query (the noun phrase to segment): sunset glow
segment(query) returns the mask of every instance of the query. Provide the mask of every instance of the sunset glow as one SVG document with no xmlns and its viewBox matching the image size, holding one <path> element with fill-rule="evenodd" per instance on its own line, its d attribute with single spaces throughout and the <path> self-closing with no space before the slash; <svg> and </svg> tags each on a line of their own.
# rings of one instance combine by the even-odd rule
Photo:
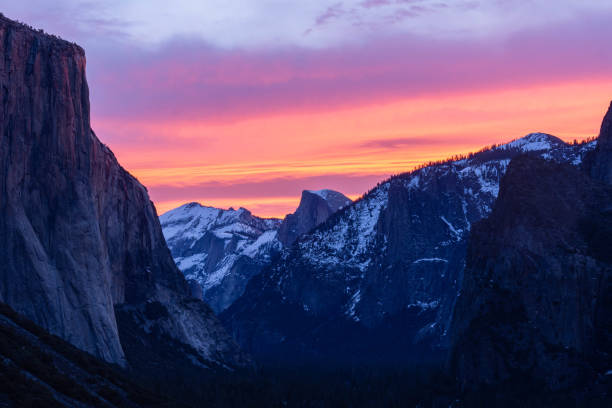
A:
<svg viewBox="0 0 612 408">
<path fill-rule="evenodd" d="M 189 200 L 225 208 L 242 206 L 261 216 L 282 216 L 296 208 L 302 189 L 332 188 L 342 191 L 354 199 L 391 174 L 407 171 L 422 163 L 476 150 L 486 145 L 505 142 L 534 131 L 551 133 L 567 141 L 578 140 L 597 135 L 599 118 L 612 89 L 612 80 L 592 80 L 588 80 L 525 88 L 407 99 L 384 104 L 342 108 L 326 112 L 314 112 L 264 116 L 230 123 L 209 123 L 195 120 L 187 121 L 109 122 L 94 120 L 94 126 L 100 134 L 115 135 L 121 141 L 121 135 L 141 131 L 156 143 L 116 143 L 113 147 L 121 162 L 148 187 L 160 214 Z M 161 150 L 158 145 L 165 141 L 167 147 Z"/>
<path fill-rule="evenodd" d="M 246 207 L 259 216 L 280 217 L 296 208 L 302 189 L 336 189 L 355 199 L 389 175 L 407 171 L 422 163 L 480 149 L 487 145 L 506 142 L 534 131 L 550 133 L 568 141 L 596 136 L 603 110 L 612 96 L 612 55 L 609 51 L 611 5 L 606 2 L 561 0 L 551 9 L 548 1 L 515 2 L 421 1 L 314 1 L 298 6 L 272 0 L 209 2 L 188 1 L 160 16 L 157 1 L 103 2 L 96 6 L 76 0 L 61 0 L 51 6 L 43 1 L 33 0 L 26 6 L 14 3 L 3 12 L 83 44 L 87 50 L 93 128 L 100 139 L 111 147 L 124 167 L 145 184 L 160 213 L 192 200 L 218 207 Z"/>
</svg>

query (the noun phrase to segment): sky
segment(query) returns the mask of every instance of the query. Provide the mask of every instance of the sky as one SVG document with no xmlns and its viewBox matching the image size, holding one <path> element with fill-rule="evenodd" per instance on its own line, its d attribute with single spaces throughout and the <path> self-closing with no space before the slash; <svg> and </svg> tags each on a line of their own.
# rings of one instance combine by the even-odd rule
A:
<svg viewBox="0 0 612 408">
<path fill-rule="evenodd" d="M 282 217 L 296 208 L 302 189 L 332 188 L 355 199 L 388 176 L 407 171 L 424 162 L 480 149 L 487 145 L 506 142 L 536 131 L 551 133 L 567 141 L 597 136 L 601 119 L 612 97 L 612 52 L 608 49 L 612 31 L 612 2 L 608 0 L 330 0 L 286 1 L 274 0 L 19 0 L 0 0 L 0 9 L 5 15 L 80 44 L 86 51 L 91 103 L 92 126 L 98 137 L 113 150 L 122 165 L 146 185 L 159 213 L 191 201 L 222 208 L 244 206 L 257 215 Z"/>
</svg>

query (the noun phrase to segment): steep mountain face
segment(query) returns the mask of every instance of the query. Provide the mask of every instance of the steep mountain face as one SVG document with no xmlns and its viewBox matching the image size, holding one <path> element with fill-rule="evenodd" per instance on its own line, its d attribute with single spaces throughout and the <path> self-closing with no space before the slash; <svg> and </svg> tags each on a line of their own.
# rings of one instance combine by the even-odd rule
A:
<svg viewBox="0 0 612 408">
<path fill-rule="evenodd" d="M 535 386 L 550 391 L 582 391 L 591 396 L 606 393 L 601 381 L 612 366 L 612 216 L 612 180 L 609 175 L 612 152 L 609 147 L 612 140 L 612 104 L 604 119 L 596 149 L 590 153 L 581 169 L 526 157 L 514 159 L 503 181 L 500 196 L 491 215 L 474 227 L 468 251 L 464 283 L 454 314 L 452 329 L 453 346 L 450 361 L 451 368 L 464 390 L 480 390 L 487 387 L 501 387 L 506 391 L 528 389 Z"/>
<path fill-rule="evenodd" d="M 11 21 L 1 16 L 0 21 L 0 84 L 3 89 L 0 122 L 0 299 L 38 324 L 80 348 L 110 362 L 125 364 L 125 356 L 115 312 L 120 310 L 126 324 L 142 328 L 142 335 L 162 340 L 167 338 L 190 347 L 202 359 L 240 365 L 243 357 L 205 304 L 190 298 L 188 285 L 174 263 L 166 246 L 155 210 L 144 187 L 119 165 L 111 151 L 99 141 L 90 128 L 88 88 L 85 76 L 85 54 L 80 47 Z M 151 309 L 162 310 L 158 313 L 150 313 Z"/>
<path fill-rule="evenodd" d="M 452 331 L 453 335 L 452 369 L 464 390 L 479 390 L 487 386 L 501 385 L 505 391 L 524 388 L 557 391 L 586 387 L 593 388 L 598 374 L 602 375 L 612 367 L 612 243 L 612 188 L 592 179 L 575 167 L 522 156 L 512 161 L 503 180 L 499 198 L 490 217 L 474 226 L 468 252 L 464 283 L 454 314 Z M 587 391 L 593 396 L 597 388 Z"/>
<path fill-rule="evenodd" d="M 310 230 L 327 219 L 330 215 L 352 202 L 341 193 L 330 190 L 304 191 L 298 209 L 283 220 L 277 219 L 265 219 L 254 216 L 245 208 L 224 210 L 193 203 L 183 205 L 160 216 L 163 232 L 176 264 L 190 282 L 197 282 L 201 288 L 203 299 L 218 313 L 230 306 L 243 292 L 249 280 L 260 272 L 283 247 L 291 244 L 297 236 Z"/>
<path fill-rule="evenodd" d="M 440 347 L 448 347 L 448 329 L 455 301 L 462 281 L 467 238 L 472 224 L 488 215 L 498 194 L 499 182 L 512 158 L 522 154 L 536 155 L 551 160 L 579 165 L 584 155 L 594 148 L 594 143 L 573 146 L 547 134 L 532 134 L 513 142 L 479 152 L 464 159 L 436 164 L 392 178 L 376 187 L 363 198 L 330 217 L 326 222 L 285 250 L 271 268 L 251 281 L 244 294 L 220 317 L 247 351 L 264 358 L 342 358 L 351 360 L 413 358 L 423 357 Z"/>
<path fill-rule="evenodd" d="M 612 184 L 612 102 L 603 120 L 596 149 L 592 154 L 589 161 L 587 163 L 591 175 L 594 178 L 608 184 Z"/>
<path fill-rule="evenodd" d="M 274 219 L 264 219 L 254 216 L 245 208 L 225 210 L 202 206 L 197 203 L 190 203 L 163 214 L 160 219 L 164 235 L 176 263 L 187 279 L 196 282 L 200 285 L 204 300 L 217 312 L 225 309 L 238 297 L 242 294 L 249 279 L 260 271 L 262 267 L 270 262 L 270 256 L 281 248 L 276 234 L 282 220 Z"/>
<path fill-rule="evenodd" d="M 4 406 L 27 407 L 150 407 L 177 406 L 175 402 L 171 401 L 137 385 L 126 378 L 125 374 L 115 367 L 105 363 L 78 349 L 58 337 L 51 335 L 43 329 L 14 312 L 9 306 L 0 302 L 0 356 L 2 361 L 0 372 L 0 404 Z"/>
<path fill-rule="evenodd" d="M 308 232 L 317 226 L 326 221 L 329 216 L 350 204 L 351 200 L 342 194 L 332 190 L 325 189 L 315 191 L 307 190 L 303 190 L 300 203 L 295 213 L 286 216 L 281 225 L 278 233 L 279 241 L 286 247 L 290 246 L 299 236 Z"/>
</svg>

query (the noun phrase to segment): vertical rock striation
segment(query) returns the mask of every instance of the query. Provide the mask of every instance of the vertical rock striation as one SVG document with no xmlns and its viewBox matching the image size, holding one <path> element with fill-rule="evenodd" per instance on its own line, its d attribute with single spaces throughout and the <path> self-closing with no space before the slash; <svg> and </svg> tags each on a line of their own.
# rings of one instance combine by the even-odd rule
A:
<svg viewBox="0 0 612 408">
<path fill-rule="evenodd" d="M 502 181 L 499 197 L 489 218 L 474 225 L 470 239 L 462 289 L 455 308 L 452 326 L 452 347 L 450 366 L 464 391 L 481 391 L 491 386 L 506 393 L 555 392 L 579 393 L 586 390 L 590 397 L 597 396 L 597 378 L 612 367 L 611 343 L 612 317 L 612 187 L 600 182 L 606 181 L 612 157 L 609 150 L 610 112 L 606 116 L 596 150 L 590 159 L 593 178 L 580 169 L 531 157 L 519 157 L 512 161 Z"/>
<path fill-rule="evenodd" d="M 205 304 L 189 299 L 189 288 L 173 261 L 167 248 L 155 210 L 144 187 L 119 165 L 111 151 L 97 139 L 90 127 L 88 88 L 85 75 L 85 53 L 80 47 L 22 25 L 0 16 L 0 84 L 2 95 L 0 117 L 0 299 L 45 328 L 75 345 L 107 361 L 124 364 L 125 357 L 115 316 L 115 309 L 126 311 L 149 333 L 161 333 L 188 345 L 204 358 L 238 362 L 240 358 L 231 339 L 227 336 Z M 145 309 L 151 302 L 162 304 L 168 313 L 149 319 L 142 317 Z"/>
</svg>

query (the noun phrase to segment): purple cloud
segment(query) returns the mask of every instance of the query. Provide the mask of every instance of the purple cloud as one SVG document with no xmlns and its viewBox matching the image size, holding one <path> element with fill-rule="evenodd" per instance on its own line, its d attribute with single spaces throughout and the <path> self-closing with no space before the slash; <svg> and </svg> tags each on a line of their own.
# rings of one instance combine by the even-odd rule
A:
<svg viewBox="0 0 612 408">
<path fill-rule="evenodd" d="M 360 5 L 365 8 L 373 8 L 378 7 L 391 5 L 393 1 L 389 0 L 367 0 L 360 3 Z"/>
<path fill-rule="evenodd" d="M 423 146 L 445 146 L 457 144 L 457 139 L 447 137 L 443 135 L 424 135 L 426 136 L 414 137 L 379 138 L 359 144 L 359 147 L 368 149 L 372 148 L 377 149 L 394 150 L 400 148 Z M 468 141 L 465 138 L 460 141 L 464 143 Z"/>
<path fill-rule="evenodd" d="M 561 26 L 548 26 L 517 34 L 508 39 L 493 38 L 488 41 L 474 41 L 434 40 L 411 36 L 378 39 L 367 44 L 319 50 L 290 48 L 262 51 L 220 50 L 197 41 L 178 40 L 159 50 L 149 52 L 133 48 L 117 48 L 88 55 L 88 75 L 92 85 L 93 112 L 95 116 L 105 118 L 199 119 L 213 121 L 232 120 L 277 112 L 321 111 L 338 107 L 369 104 L 428 95 L 547 83 L 591 77 L 608 77 L 612 69 L 612 55 L 608 51 L 612 28 L 609 24 L 610 15 L 605 14 Z"/>
<path fill-rule="evenodd" d="M 326 24 L 330 21 L 338 18 L 344 15 L 346 12 L 343 7 L 341 2 L 327 8 L 324 12 L 317 17 L 315 21 L 315 25 L 320 26 Z"/>
<path fill-rule="evenodd" d="M 230 183 L 212 182 L 207 182 L 190 185 L 155 185 L 149 186 L 149 191 L 153 200 L 167 201 L 178 200 L 188 197 L 196 197 L 206 199 L 227 198 L 267 197 L 290 196 L 298 197 L 303 189 L 318 189 L 322 187 L 333 189 L 349 194 L 360 194 L 389 174 L 370 174 L 368 175 L 327 175 L 290 178 L 277 178 L 258 181 L 249 179 L 234 181 Z"/>
</svg>

